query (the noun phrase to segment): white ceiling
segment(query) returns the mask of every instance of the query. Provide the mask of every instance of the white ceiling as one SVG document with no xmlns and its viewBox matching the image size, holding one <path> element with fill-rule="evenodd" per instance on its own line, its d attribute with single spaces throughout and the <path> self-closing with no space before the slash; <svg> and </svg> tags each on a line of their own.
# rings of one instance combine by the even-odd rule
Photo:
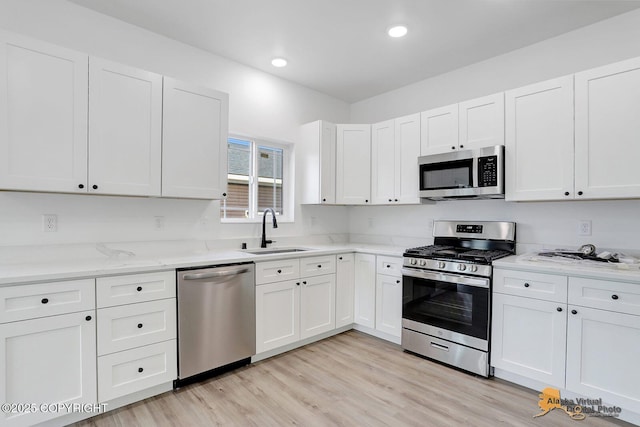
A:
<svg viewBox="0 0 640 427">
<path fill-rule="evenodd" d="M 639 1 L 594 0 L 69 0 L 75 3 L 160 34 L 292 81 L 348 102 L 354 102 L 540 41 L 639 7 Z M 409 34 L 401 39 L 391 39 L 386 34 L 386 28 L 399 23 L 409 26 Z M 285 69 L 272 68 L 270 61 L 274 56 L 282 56 L 290 62 Z"/>
</svg>

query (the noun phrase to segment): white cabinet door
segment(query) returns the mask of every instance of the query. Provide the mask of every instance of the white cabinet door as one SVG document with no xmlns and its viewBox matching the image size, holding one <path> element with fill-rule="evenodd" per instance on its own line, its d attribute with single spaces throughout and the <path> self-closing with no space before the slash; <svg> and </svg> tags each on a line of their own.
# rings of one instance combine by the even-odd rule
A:
<svg viewBox="0 0 640 427">
<path fill-rule="evenodd" d="M 88 55 L 18 36 L 0 35 L 0 188 L 16 190 L 72 192 L 86 192 L 87 178 L 87 145 Z"/>
<path fill-rule="evenodd" d="M 404 204 L 416 204 L 420 203 L 418 185 L 419 181 L 418 158 L 420 155 L 420 113 L 414 114 L 395 119 L 395 165 L 396 172 L 394 197 L 394 201 Z"/>
<path fill-rule="evenodd" d="M 88 404 L 97 403 L 95 310 L 10 323 L 0 325 L 0 364 L 3 368 L 3 373 L 0 377 L 0 401 L 4 403 L 41 403 Z M 0 423 L 4 426 L 27 426 L 62 415 L 61 412 L 38 412 L 32 413 L 0 413 Z"/>
<path fill-rule="evenodd" d="M 321 275 L 323 276 L 305 277 L 301 278 L 300 293 L 300 338 L 304 339 L 335 329 L 335 298 L 336 278 L 335 274 Z"/>
<path fill-rule="evenodd" d="M 375 294 L 376 303 L 375 328 L 379 331 L 398 337 L 401 337 L 402 317 L 402 280 L 401 276 L 393 276 L 378 274 L 376 282 L 376 296 Z"/>
<path fill-rule="evenodd" d="M 299 300 L 301 279 L 256 286 L 256 352 L 259 353 L 298 341 L 300 337 L 300 304 Z"/>
<path fill-rule="evenodd" d="M 320 203 L 325 204 L 335 204 L 336 180 L 336 125 L 328 122 L 322 121 L 320 131 Z"/>
<path fill-rule="evenodd" d="M 296 145 L 296 174 L 300 190 L 299 197 L 302 204 L 335 204 L 336 178 L 336 124 L 320 120 L 303 125 L 300 130 L 300 144 Z"/>
<path fill-rule="evenodd" d="M 640 412 L 640 365 L 637 360 L 640 353 L 640 316 L 622 314 L 601 310 L 570 305 L 569 310 L 567 335 L 566 388 L 581 395 L 602 398 L 604 402 L 620 406 L 629 411 Z"/>
<path fill-rule="evenodd" d="M 574 198 L 574 162 L 573 85 L 573 76 L 568 76 L 531 85 L 506 92 L 506 199 L 515 201 L 538 200 L 554 200 Z"/>
<path fill-rule="evenodd" d="M 376 282 L 375 255 L 359 253 L 355 255 L 355 323 L 371 328 L 375 328 L 376 288 Z"/>
<path fill-rule="evenodd" d="M 91 57 L 89 71 L 89 170 L 88 189 L 90 193 L 149 196 L 160 196 L 162 108 L 162 76 L 98 58 Z"/>
<path fill-rule="evenodd" d="M 169 197 L 212 199 L 221 198 L 226 189 L 228 118 L 228 94 L 197 86 L 164 77 L 162 164 L 162 196 Z"/>
<path fill-rule="evenodd" d="M 371 169 L 371 125 L 337 125 L 336 198 L 336 203 L 355 205 L 370 203 Z"/>
<path fill-rule="evenodd" d="M 438 108 L 427 111 L 421 113 L 421 155 L 435 154 L 449 152 L 458 148 L 458 103 L 452 105 Z"/>
<path fill-rule="evenodd" d="M 389 204 L 394 202 L 395 196 L 396 168 L 397 168 L 396 149 L 394 119 L 371 125 L 371 200 L 373 204 Z"/>
<path fill-rule="evenodd" d="M 494 293 L 493 297 L 491 366 L 543 382 L 548 385 L 563 388 L 565 384 L 565 355 L 567 315 L 567 305 L 562 303 Z"/>
<path fill-rule="evenodd" d="M 575 74 L 575 158 L 576 176 L 575 187 L 577 198 L 631 198 L 640 197 L 640 170 L 637 161 L 640 156 L 640 96 L 638 92 L 640 85 L 640 58 L 636 58 Z"/>
<path fill-rule="evenodd" d="M 341 254 L 337 255 L 336 284 L 336 328 L 352 324 L 354 321 L 354 297 L 355 275 L 355 254 L 350 253 L 346 254 Z"/>
<path fill-rule="evenodd" d="M 458 107 L 459 113 L 459 149 L 472 149 L 498 145 L 504 145 L 504 93 L 500 93 L 478 98 L 460 103 Z"/>
</svg>

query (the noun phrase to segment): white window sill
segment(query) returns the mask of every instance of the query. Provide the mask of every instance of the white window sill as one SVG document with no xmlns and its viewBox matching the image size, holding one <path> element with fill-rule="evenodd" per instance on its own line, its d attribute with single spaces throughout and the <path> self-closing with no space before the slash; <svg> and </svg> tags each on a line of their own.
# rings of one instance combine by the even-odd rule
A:
<svg viewBox="0 0 640 427">
<path fill-rule="evenodd" d="M 261 218 L 250 219 L 238 218 L 230 219 L 225 219 L 221 218 L 220 221 L 221 224 L 261 224 L 264 220 Z M 276 217 L 277 223 L 294 223 L 294 220 L 286 217 L 282 218 L 280 217 Z M 269 225 L 272 221 L 271 216 L 265 220 Z"/>
</svg>

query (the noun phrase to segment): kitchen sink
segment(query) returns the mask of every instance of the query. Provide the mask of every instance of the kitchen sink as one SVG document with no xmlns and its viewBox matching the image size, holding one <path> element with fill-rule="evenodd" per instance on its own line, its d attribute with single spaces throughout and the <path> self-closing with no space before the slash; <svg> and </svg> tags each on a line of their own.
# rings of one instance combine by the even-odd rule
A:
<svg viewBox="0 0 640 427">
<path fill-rule="evenodd" d="M 243 251 L 243 252 L 255 255 L 263 255 L 276 254 L 293 253 L 306 251 L 309 249 L 303 248 L 260 248 L 262 249 L 247 250 Z"/>
</svg>

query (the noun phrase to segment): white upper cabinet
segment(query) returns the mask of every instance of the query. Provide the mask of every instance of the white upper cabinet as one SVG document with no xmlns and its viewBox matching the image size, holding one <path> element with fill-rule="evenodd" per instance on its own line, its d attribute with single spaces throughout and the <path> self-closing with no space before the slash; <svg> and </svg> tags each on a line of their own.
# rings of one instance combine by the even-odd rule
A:
<svg viewBox="0 0 640 427">
<path fill-rule="evenodd" d="M 316 121 L 302 126 L 300 143 L 296 147 L 296 153 L 297 165 L 296 172 L 301 190 L 299 194 L 301 204 L 335 204 L 336 178 L 336 125 L 325 121 Z"/>
<path fill-rule="evenodd" d="M 418 190 L 418 158 L 420 154 L 420 114 L 411 115 L 379 123 L 372 125 L 372 133 L 371 154 L 372 158 L 371 185 L 371 195 L 373 204 L 419 203 Z"/>
<path fill-rule="evenodd" d="M 221 198 L 226 190 L 228 121 L 228 94 L 182 82 L 166 77 L 164 83 L 162 165 L 162 196 L 169 197 L 212 199 Z"/>
<path fill-rule="evenodd" d="M 438 108 L 427 111 L 421 113 L 421 155 L 435 154 L 452 151 L 458 149 L 458 104 Z"/>
<path fill-rule="evenodd" d="M 514 201 L 563 199 L 574 197 L 574 157 L 573 86 L 573 75 L 507 91 L 505 96 L 506 112 L 506 199 Z"/>
<path fill-rule="evenodd" d="M 497 145 L 504 145 L 504 93 L 499 93 L 463 102 L 458 105 L 459 123 L 459 148 L 471 149 Z"/>
<path fill-rule="evenodd" d="M 74 192 L 85 192 L 87 183 L 87 145 L 88 55 L 27 38 L 0 33 L 0 188 L 16 190 Z"/>
<path fill-rule="evenodd" d="M 454 151 L 460 149 L 471 149 L 504 144 L 504 93 L 499 93 L 466 101 L 459 104 L 455 104 L 426 111 L 421 113 L 421 155 L 437 154 Z"/>
<path fill-rule="evenodd" d="M 575 178 L 575 186 L 578 197 L 591 199 L 640 197 L 640 169 L 637 162 L 640 157 L 640 57 L 575 74 Z"/>
<path fill-rule="evenodd" d="M 356 205 L 370 203 L 371 181 L 371 125 L 347 124 L 349 125 L 337 125 L 336 182 L 336 203 Z"/>
<path fill-rule="evenodd" d="M 385 204 L 394 202 L 395 192 L 396 170 L 399 172 L 398 166 L 396 161 L 395 138 L 395 132 L 394 119 L 371 125 L 371 200 L 373 204 Z"/>
<path fill-rule="evenodd" d="M 103 194 L 112 194 L 150 196 L 160 196 L 162 105 L 162 76 L 157 74 L 118 64 L 98 58 L 91 57 L 89 71 L 89 168 L 88 191 Z"/>
</svg>

